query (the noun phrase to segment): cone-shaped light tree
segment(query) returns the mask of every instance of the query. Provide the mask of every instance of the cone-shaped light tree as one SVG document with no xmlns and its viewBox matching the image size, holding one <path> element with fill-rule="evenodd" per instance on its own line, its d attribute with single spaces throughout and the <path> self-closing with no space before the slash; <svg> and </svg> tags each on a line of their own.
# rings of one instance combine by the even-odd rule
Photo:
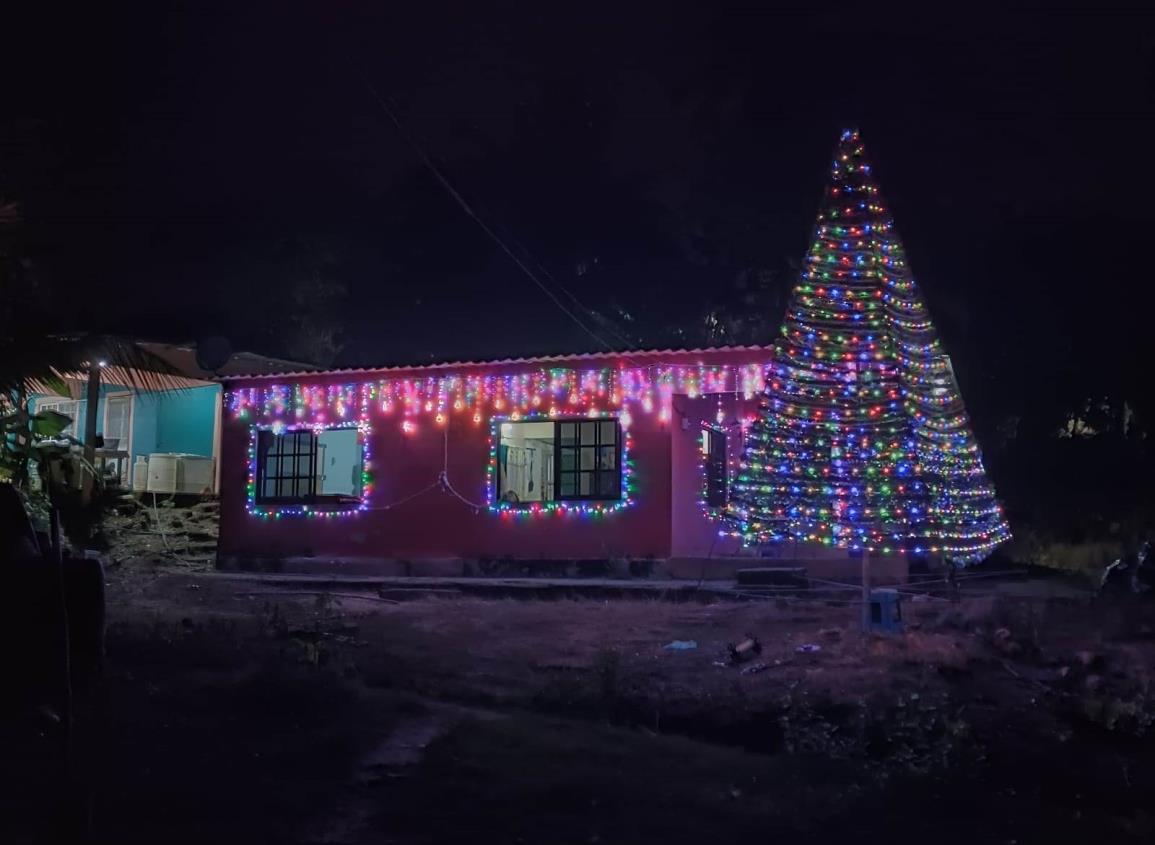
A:
<svg viewBox="0 0 1155 845">
<path fill-rule="evenodd" d="M 757 420 L 750 426 L 729 512 L 731 528 L 750 545 L 789 540 L 877 552 L 940 553 L 958 564 L 979 561 L 1010 535 L 986 472 L 952 370 L 906 262 L 903 246 L 876 186 L 857 130 L 842 133 L 817 228 L 776 344 L 775 360 Z"/>
</svg>

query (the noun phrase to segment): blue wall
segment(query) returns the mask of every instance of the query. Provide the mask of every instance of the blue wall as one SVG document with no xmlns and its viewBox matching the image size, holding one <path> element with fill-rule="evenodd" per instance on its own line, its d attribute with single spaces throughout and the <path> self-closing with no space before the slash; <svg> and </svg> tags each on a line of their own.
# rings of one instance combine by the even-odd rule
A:
<svg viewBox="0 0 1155 845">
<path fill-rule="evenodd" d="M 143 394 L 136 403 L 136 412 L 144 416 L 155 409 L 155 422 L 151 431 L 155 433 L 155 446 L 149 451 L 162 452 L 176 452 L 212 456 L 214 427 L 216 412 L 216 397 L 220 390 L 219 386 L 212 385 L 168 394 Z M 134 441 L 139 427 L 134 420 Z M 134 442 L 134 454 L 138 452 Z"/>
<path fill-rule="evenodd" d="M 132 457 L 158 452 L 179 452 L 207 456 L 213 456 L 213 437 L 216 418 L 216 399 L 221 389 L 217 384 L 167 393 L 138 392 L 133 398 L 132 417 Z M 123 393 L 126 388 L 102 384 L 97 413 L 97 432 L 103 434 L 106 395 L 110 393 Z M 74 436 L 82 440 L 87 402 L 82 398 L 78 405 L 77 418 L 74 422 Z M 40 401 L 58 401 L 58 397 L 37 396 L 32 399 L 33 411 Z"/>
<path fill-rule="evenodd" d="M 151 394 L 141 394 L 135 398 L 133 410 L 132 446 L 133 460 L 138 455 L 146 455 L 163 450 L 158 449 L 158 421 L 160 405 L 165 401 L 164 397 L 157 397 Z"/>
</svg>

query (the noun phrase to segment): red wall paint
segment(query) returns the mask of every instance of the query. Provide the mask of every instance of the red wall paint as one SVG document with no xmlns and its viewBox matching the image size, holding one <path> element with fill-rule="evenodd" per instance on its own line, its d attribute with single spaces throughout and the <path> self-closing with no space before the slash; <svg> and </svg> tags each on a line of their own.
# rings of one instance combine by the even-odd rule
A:
<svg viewBox="0 0 1155 845">
<path fill-rule="evenodd" d="M 416 417 L 417 431 L 406 435 L 401 429 L 402 416 L 373 413 L 369 437 L 375 489 L 369 506 L 380 509 L 435 483 L 444 464 L 455 490 L 482 507 L 480 512 L 438 488 L 390 509 L 371 510 L 339 519 L 301 518 L 262 518 L 246 513 L 247 454 L 252 420 L 226 418 L 222 427 L 220 556 L 223 561 L 263 561 L 307 557 L 372 560 L 495 559 L 543 559 L 668 558 L 672 556 L 706 556 L 717 527 L 704 517 L 698 504 L 702 481 L 697 449 L 700 420 L 713 418 L 718 404 L 714 395 L 693 400 L 676 395 L 672 420 L 664 423 L 653 413 L 632 409 L 630 460 L 633 466 L 633 506 L 598 517 L 577 515 L 503 516 L 485 509 L 490 426 L 488 420 L 476 424 L 468 414 L 451 414 L 444 428 L 427 415 Z M 664 353 L 662 363 L 747 364 L 766 360 L 764 351 Z M 312 383 L 345 383 L 378 377 L 372 373 L 361 376 L 342 374 L 304 376 L 291 380 Z M 756 408 L 756 401 L 743 401 L 727 393 L 722 402 L 729 415 Z M 526 366 L 485 367 L 494 374 L 525 371 Z M 605 363 L 585 360 L 555 366 L 594 367 Z M 270 381 L 243 380 L 232 387 L 266 386 Z M 728 445 L 740 451 L 741 431 L 735 430 Z M 733 552 L 720 541 L 714 556 Z M 402 378 L 414 374 L 402 371 L 383 375 Z M 681 410 L 691 422 L 683 428 Z"/>
<path fill-rule="evenodd" d="M 633 418 L 629 458 L 633 464 L 635 505 L 603 516 L 553 515 L 511 517 L 476 509 L 438 488 L 387 510 L 371 510 L 339 519 L 299 518 L 265 519 L 249 515 L 245 510 L 246 458 L 250 432 L 247 422 L 228 420 L 223 432 L 221 555 L 227 558 L 330 557 L 408 559 L 437 558 L 499 558 L 566 559 L 636 557 L 666 558 L 670 553 L 670 456 L 668 427 L 659 424 L 656 413 Z M 486 474 L 489 458 L 489 424 L 455 416 L 445 428 L 423 419 L 413 434 L 402 433 L 398 419 L 377 420 L 369 436 L 375 484 L 371 507 L 376 508 L 401 500 L 436 482 L 448 455 L 447 470 L 450 483 L 464 497 L 484 507 Z"/>
</svg>

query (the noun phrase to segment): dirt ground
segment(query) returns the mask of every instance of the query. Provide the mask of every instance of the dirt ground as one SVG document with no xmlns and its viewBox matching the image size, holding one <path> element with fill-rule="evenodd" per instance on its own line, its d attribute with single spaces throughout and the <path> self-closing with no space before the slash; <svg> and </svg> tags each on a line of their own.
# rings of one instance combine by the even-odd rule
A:
<svg viewBox="0 0 1155 845">
<path fill-rule="evenodd" d="M 93 823 L 98 842 L 391 843 L 625 843 L 765 840 L 779 834 L 817 842 L 933 840 L 937 842 L 1150 841 L 1155 837 L 1154 638 L 1150 606 L 986 596 L 905 604 L 909 631 L 901 636 L 865 638 L 857 632 L 855 607 L 816 601 L 673 603 L 650 600 L 489 600 L 420 592 L 321 594 L 222 579 L 209 572 L 167 572 L 123 565 L 110 571 L 107 677 L 90 719 Z M 725 647 L 749 634 L 759 638 L 763 653 L 741 666 L 730 665 Z M 691 649 L 664 648 L 675 640 L 696 642 Z"/>
</svg>

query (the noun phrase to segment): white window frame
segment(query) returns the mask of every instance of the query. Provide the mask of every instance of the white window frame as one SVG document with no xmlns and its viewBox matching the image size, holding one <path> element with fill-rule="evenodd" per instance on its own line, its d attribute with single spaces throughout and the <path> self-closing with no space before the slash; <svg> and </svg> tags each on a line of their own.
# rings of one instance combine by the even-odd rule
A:
<svg viewBox="0 0 1155 845">
<path fill-rule="evenodd" d="M 128 410 L 126 421 L 127 435 L 123 444 L 118 445 L 116 451 L 125 452 L 132 455 L 133 426 L 135 409 L 135 399 L 131 392 L 108 393 L 104 397 L 104 409 L 101 432 L 107 446 L 109 411 L 110 401 L 126 399 L 128 403 Z"/>
<path fill-rule="evenodd" d="M 76 429 L 79 419 L 80 400 L 63 398 L 51 397 L 47 398 L 37 398 L 34 412 L 39 413 L 43 411 L 54 411 L 70 417 L 71 421 L 69 425 L 61 434 L 76 437 Z"/>
</svg>

